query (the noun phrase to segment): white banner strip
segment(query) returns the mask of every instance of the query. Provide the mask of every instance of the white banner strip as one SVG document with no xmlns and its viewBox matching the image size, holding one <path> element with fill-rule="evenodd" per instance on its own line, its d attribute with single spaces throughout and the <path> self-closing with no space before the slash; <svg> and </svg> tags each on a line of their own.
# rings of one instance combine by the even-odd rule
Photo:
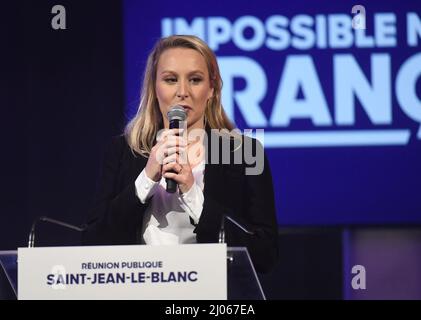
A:
<svg viewBox="0 0 421 320">
<path fill-rule="evenodd" d="M 264 132 L 264 139 L 263 143 L 265 148 L 284 148 L 288 147 L 292 148 L 297 147 L 330 147 L 353 146 L 377 146 L 400 145 L 405 145 L 409 142 L 410 136 L 410 130 L 358 130 L 334 131 L 278 132 Z M 260 140 L 261 135 L 257 134 L 255 137 Z"/>
</svg>

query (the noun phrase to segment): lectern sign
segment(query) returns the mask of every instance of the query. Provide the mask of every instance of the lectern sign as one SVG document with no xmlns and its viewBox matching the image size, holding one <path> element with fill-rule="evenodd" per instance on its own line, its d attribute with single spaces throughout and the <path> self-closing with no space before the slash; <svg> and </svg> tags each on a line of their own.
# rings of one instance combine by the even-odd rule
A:
<svg viewBox="0 0 421 320">
<path fill-rule="evenodd" d="M 33 299 L 187 299 L 202 299 L 223 300 L 227 299 L 227 285 L 226 244 L 192 244 L 173 246 L 149 246 L 145 245 L 119 246 L 65 247 L 31 248 L 18 248 L 18 296 L 20 300 Z"/>
</svg>

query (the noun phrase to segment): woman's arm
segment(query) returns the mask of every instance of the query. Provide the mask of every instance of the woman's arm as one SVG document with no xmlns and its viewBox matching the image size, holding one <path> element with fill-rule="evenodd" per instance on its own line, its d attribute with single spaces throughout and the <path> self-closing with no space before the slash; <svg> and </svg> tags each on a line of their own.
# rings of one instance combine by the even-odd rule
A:
<svg viewBox="0 0 421 320">
<path fill-rule="evenodd" d="M 263 171 L 256 175 L 246 175 L 245 164 L 235 169 L 221 166 L 208 166 L 206 170 L 211 169 L 212 179 L 208 171 L 205 181 L 205 190 L 207 187 L 202 215 L 196 230 L 198 242 L 217 242 L 223 215 L 228 215 L 247 228 L 253 231 L 255 235 L 249 235 L 229 221 L 225 221 L 225 233 L 226 241 L 229 246 L 246 246 L 251 256 L 256 269 L 261 272 L 267 272 L 274 266 L 278 257 L 278 236 L 274 195 L 270 166 L 261 144 L 253 139 L 254 155 L 257 147 L 262 157 L 257 160 L 263 162 Z M 227 174 L 236 169 L 236 177 L 230 180 Z"/>
<path fill-rule="evenodd" d="M 256 269 L 261 272 L 267 272 L 274 266 L 278 258 L 278 230 L 273 187 L 271 172 L 269 162 L 265 154 L 264 159 L 264 171 L 259 175 L 252 175 L 246 176 L 246 194 L 245 198 L 246 218 L 250 228 L 256 233 L 252 236 L 246 234 L 245 241 L 255 265 Z"/>
</svg>

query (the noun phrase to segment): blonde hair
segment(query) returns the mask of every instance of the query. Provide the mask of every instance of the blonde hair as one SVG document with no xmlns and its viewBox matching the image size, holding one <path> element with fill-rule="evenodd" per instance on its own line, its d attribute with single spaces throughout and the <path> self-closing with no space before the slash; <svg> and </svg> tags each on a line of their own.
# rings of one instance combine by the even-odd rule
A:
<svg viewBox="0 0 421 320">
<path fill-rule="evenodd" d="M 143 82 L 139 107 L 135 116 L 126 126 L 124 133 L 128 144 L 133 151 L 144 156 L 149 156 L 151 150 L 155 143 L 156 136 L 159 130 L 163 128 L 163 121 L 155 91 L 155 87 L 157 67 L 160 57 L 165 50 L 172 48 L 186 48 L 198 51 L 204 58 L 207 65 L 211 87 L 213 88 L 213 95 L 208 101 L 205 110 L 205 125 L 211 129 L 222 129 L 233 130 L 234 126 L 229 120 L 221 104 L 221 99 L 222 81 L 215 54 L 213 52 L 204 41 L 197 37 L 188 35 L 176 35 L 160 39 L 155 45 L 148 57 Z"/>
</svg>

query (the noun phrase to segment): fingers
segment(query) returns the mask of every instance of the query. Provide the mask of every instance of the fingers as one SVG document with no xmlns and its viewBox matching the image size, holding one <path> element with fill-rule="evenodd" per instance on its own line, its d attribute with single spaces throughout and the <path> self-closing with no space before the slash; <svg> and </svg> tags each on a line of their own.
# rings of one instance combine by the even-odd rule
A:
<svg viewBox="0 0 421 320">
<path fill-rule="evenodd" d="M 161 140 L 158 144 L 160 149 L 162 150 L 163 154 L 167 156 L 177 152 L 183 152 L 187 146 L 187 144 L 186 140 L 181 137 L 175 136 L 166 136 L 168 137 L 163 140 Z"/>
<path fill-rule="evenodd" d="M 181 164 L 187 164 L 187 151 L 185 147 L 173 146 L 175 147 L 168 147 L 165 143 L 159 146 L 156 154 L 157 158 L 157 160 L 161 165 L 164 164 L 171 162 L 177 162 Z"/>
<path fill-rule="evenodd" d="M 158 134 L 157 141 L 158 143 L 163 145 L 166 148 L 177 147 L 175 146 L 185 147 L 187 146 L 187 142 L 181 134 L 183 133 L 184 129 L 169 129 L 167 130 L 163 130 Z"/>
<path fill-rule="evenodd" d="M 178 154 L 174 154 L 170 156 L 165 158 L 164 161 L 162 168 L 162 174 L 164 177 L 168 177 L 164 174 L 168 173 L 172 173 L 178 176 L 177 178 L 181 178 L 183 176 L 187 176 L 192 175 L 191 168 L 189 164 L 182 163 L 181 160 L 180 156 Z"/>
<path fill-rule="evenodd" d="M 153 156 L 154 160 L 157 164 L 162 165 L 168 163 L 172 161 L 177 161 L 178 163 L 185 164 L 187 163 L 187 141 L 181 135 L 185 130 L 181 128 L 179 129 L 171 129 L 161 130 L 158 134 L 157 139 L 157 143 L 152 149 L 151 156 Z M 173 158 L 166 159 L 173 155 L 178 155 L 181 157 L 177 159 Z"/>
<path fill-rule="evenodd" d="M 163 165 L 162 170 L 162 177 L 172 179 L 178 183 L 176 184 L 181 184 L 185 182 L 187 179 L 188 174 L 187 170 L 184 170 L 182 166 L 176 162 L 173 162 Z"/>
<path fill-rule="evenodd" d="M 177 184 L 183 183 L 181 182 L 183 181 L 182 178 L 178 174 L 171 172 L 165 172 L 163 175 L 163 177 L 168 179 L 172 179 L 177 182 Z"/>
<path fill-rule="evenodd" d="M 183 154 L 175 153 L 164 158 L 162 162 L 162 165 L 165 165 L 171 163 L 177 163 L 181 165 L 181 166 L 188 165 L 189 163 L 187 159 L 186 153 Z"/>
<path fill-rule="evenodd" d="M 191 186 L 191 182 L 194 182 L 194 178 L 193 178 L 192 174 L 190 174 L 186 173 L 184 169 L 180 169 L 182 170 L 179 172 L 173 171 L 169 171 L 163 172 L 162 176 L 165 178 L 172 179 L 177 182 L 180 188 L 187 189 L 183 187 L 185 186 L 183 185 L 187 185 Z"/>
<path fill-rule="evenodd" d="M 169 137 L 180 136 L 182 136 L 184 129 L 182 128 L 178 128 L 176 129 L 168 129 L 162 130 L 158 133 L 157 137 L 157 141 L 160 142 L 165 140 Z"/>
<path fill-rule="evenodd" d="M 169 172 L 173 172 L 177 174 L 180 174 L 182 172 L 183 168 L 179 163 L 175 162 L 171 162 L 164 165 L 163 166 L 163 173 Z"/>
<path fill-rule="evenodd" d="M 181 137 L 175 136 L 170 136 L 161 142 L 166 148 L 167 148 L 179 146 L 180 147 L 186 147 L 187 145 L 187 143 L 185 139 Z"/>
<path fill-rule="evenodd" d="M 187 162 L 186 150 L 187 144 L 186 140 L 182 137 L 175 135 L 178 132 L 182 131 L 182 129 L 171 129 L 163 132 L 161 136 L 158 140 L 158 142 L 155 147 L 156 151 L 156 159 L 160 164 L 164 164 L 164 159 L 172 155 L 176 154 L 180 155 L 183 163 Z"/>
<path fill-rule="evenodd" d="M 165 149 L 165 145 L 164 148 L 164 155 L 167 157 L 174 155 L 178 155 L 177 154 L 181 156 L 182 155 L 187 152 L 185 147 L 173 146 L 175 147 L 169 147 Z"/>
<path fill-rule="evenodd" d="M 172 154 L 168 156 L 163 159 L 163 163 L 161 164 L 165 165 L 169 163 L 175 162 L 179 162 L 178 159 L 179 161 L 178 156 L 179 158 L 178 153 L 173 153 L 175 154 Z"/>
</svg>

